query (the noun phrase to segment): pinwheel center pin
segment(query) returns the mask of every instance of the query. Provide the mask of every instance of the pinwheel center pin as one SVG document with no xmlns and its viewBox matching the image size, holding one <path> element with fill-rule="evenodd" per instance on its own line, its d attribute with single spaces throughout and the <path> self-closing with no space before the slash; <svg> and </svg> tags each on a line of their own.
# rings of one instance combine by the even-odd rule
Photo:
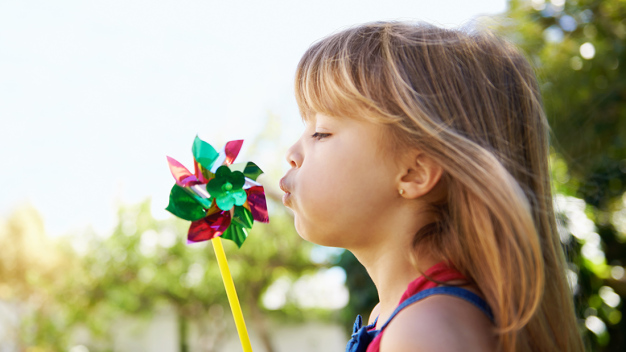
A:
<svg viewBox="0 0 626 352">
<path fill-rule="evenodd" d="M 227 192 L 231 190 L 232 190 L 233 187 L 231 183 L 227 182 L 221 187 L 223 191 Z"/>
</svg>

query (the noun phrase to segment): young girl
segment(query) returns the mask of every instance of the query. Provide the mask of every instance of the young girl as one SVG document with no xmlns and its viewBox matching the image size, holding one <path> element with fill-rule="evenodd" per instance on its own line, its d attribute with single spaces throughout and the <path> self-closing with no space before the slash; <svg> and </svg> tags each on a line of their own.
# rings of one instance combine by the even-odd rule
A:
<svg viewBox="0 0 626 352">
<path fill-rule="evenodd" d="M 378 290 L 380 300 L 365 327 L 358 317 L 347 351 L 582 351 L 582 343 L 577 329 L 571 296 L 564 274 L 564 260 L 556 229 L 548 170 L 548 129 L 534 73 L 525 58 L 510 44 L 487 33 L 469 33 L 430 26 L 391 22 L 366 24 L 329 36 L 309 48 L 299 63 L 295 83 L 296 97 L 307 129 L 287 153 L 290 169 L 281 181 L 285 205 L 293 209 L 296 229 L 303 238 L 321 245 L 347 248 L 366 268 Z"/>
</svg>

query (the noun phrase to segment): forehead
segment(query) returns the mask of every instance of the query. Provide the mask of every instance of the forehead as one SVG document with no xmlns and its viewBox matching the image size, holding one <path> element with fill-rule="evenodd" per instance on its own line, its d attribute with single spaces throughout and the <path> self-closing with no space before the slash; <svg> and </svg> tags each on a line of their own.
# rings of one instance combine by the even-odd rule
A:
<svg viewBox="0 0 626 352">
<path fill-rule="evenodd" d="M 369 123 L 364 119 L 360 119 L 351 117 L 337 116 L 319 112 L 313 112 L 302 119 L 306 126 L 314 126 L 318 124 L 350 125 L 352 123 Z"/>
<path fill-rule="evenodd" d="M 359 136 L 369 143 L 375 144 L 382 148 L 386 144 L 388 144 L 389 136 L 388 128 L 384 125 L 366 119 L 350 117 L 336 116 L 332 116 L 321 113 L 315 113 L 305 121 L 307 128 L 322 128 L 327 129 L 331 134 L 352 135 Z"/>
</svg>

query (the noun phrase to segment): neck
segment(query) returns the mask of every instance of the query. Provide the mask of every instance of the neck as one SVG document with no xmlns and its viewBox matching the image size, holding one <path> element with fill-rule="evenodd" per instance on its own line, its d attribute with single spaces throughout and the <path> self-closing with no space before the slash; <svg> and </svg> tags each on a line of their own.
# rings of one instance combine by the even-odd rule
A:
<svg viewBox="0 0 626 352">
<path fill-rule="evenodd" d="M 407 243 L 388 241 L 379 246 L 375 246 L 377 250 L 352 250 L 353 253 L 366 269 L 377 289 L 380 301 L 378 308 L 378 318 L 377 328 L 385 323 L 397 306 L 408 285 L 430 267 L 438 262 L 435 258 L 425 257 L 415 258 L 413 254 L 412 237 L 410 237 L 410 241 Z"/>
<path fill-rule="evenodd" d="M 414 240 L 415 234 L 424 226 L 433 220 L 422 204 L 413 200 L 406 200 L 399 197 L 400 202 L 381 211 L 377 225 L 369 228 L 362 235 L 367 241 L 356 242 L 352 248 L 348 248 L 366 269 L 377 289 L 380 301 L 377 311 L 378 315 L 378 327 L 385 323 L 397 306 L 408 285 L 430 267 L 438 262 L 437 258 L 430 257 L 426 255 L 415 256 Z M 428 251 L 419 251 L 423 253 Z"/>
</svg>

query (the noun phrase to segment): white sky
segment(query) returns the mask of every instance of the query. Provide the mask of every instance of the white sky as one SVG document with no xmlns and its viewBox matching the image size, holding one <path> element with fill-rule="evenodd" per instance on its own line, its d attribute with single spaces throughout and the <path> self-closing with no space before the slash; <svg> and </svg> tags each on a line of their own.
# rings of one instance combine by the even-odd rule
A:
<svg viewBox="0 0 626 352">
<path fill-rule="evenodd" d="M 90 225 L 103 232 L 114 225 L 116 204 L 138 202 L 152 196 L 155 209 L 164 209 L 173 180 L 166 165 L 165 154 L 191 166 L 191 142 L 197 133 L 218 148 L 227 140 L 243 138 L 250 141 L 263 125 L 269 112 L 280 116 L 284 128 L 281 140 L 287 145 L 299 136 L 301 125 L 292 91 L 292 77 L 299 58 L 312 42 L 341 28 L 368 21 L 401 19 L 421 20 L 446 26 L 462 25 L 477 15 L 502 13 L 505 9 L 505 0 L 453 1 L 399 0 L 340 0 L 254 1 L 71 0 L 57 1 L 3 0 L 0 5 L 0 217 L 7 217 L 18 204 L 31 203 L 42 213 L 48 232 L 55 236 Z M 265 160 L 285 160 L 277 152 Z"/>
</svg>

